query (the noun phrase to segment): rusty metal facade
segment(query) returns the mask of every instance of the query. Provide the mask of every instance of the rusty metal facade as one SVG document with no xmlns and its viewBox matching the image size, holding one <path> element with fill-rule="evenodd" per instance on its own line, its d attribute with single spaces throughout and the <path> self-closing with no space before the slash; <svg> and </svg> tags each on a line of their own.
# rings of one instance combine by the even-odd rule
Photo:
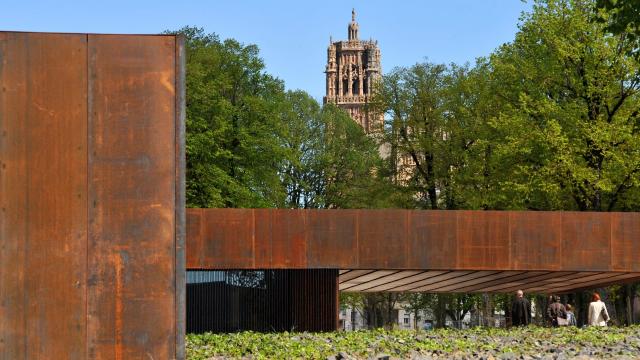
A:
<svg viewBox="0 0 640 360">
<path fill-rule="evenodd" d="M 61 34 L 0 32 L 0 359 L 68 359 L 183 358 L 184 324 L 184 177 L 183 122 L 184 116 L 183 47 L 179 38 L 170 35 L 152 36 Z"/>
<path fill-rule="evenodd" d="M 330 269 L 287 270 L 216 271 L 188 271 L 187 294 L 187 333 L 218 332 L 232 332 L 248 330 L 265 332 L 278 331 L 334 331 L 337 327 L 338 300 L 336 296 L 338 271 Z"/>
<path fill-rule="evenodd" d="M 203 269 L 320 268 L 378 270 L 559 271 L 588 272 L 640 272 L 640 213 L 541 212 L 519 211 L 445 211 L 381 210 L 290 210 L 268 209 L 187 209 L 187 269 Z"/>
</svg>

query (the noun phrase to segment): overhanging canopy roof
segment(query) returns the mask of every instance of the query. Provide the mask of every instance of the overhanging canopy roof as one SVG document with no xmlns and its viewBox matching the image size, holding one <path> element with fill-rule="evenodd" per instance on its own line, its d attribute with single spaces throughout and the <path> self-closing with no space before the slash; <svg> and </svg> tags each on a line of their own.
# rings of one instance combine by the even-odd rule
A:
<svg viewBox="0 0 640 360">
<path fill-rule="evenodd" d="M 187 209 L 187 268 L 192 269 L 285 269 L 330 268 L 340 269 L 340 289 L 347 291 L 505 292 L 515 291 L 560 292 L 640 279 L 640 213 L 473 211 L 353 210 L 213 209 Z"/>
</svg>

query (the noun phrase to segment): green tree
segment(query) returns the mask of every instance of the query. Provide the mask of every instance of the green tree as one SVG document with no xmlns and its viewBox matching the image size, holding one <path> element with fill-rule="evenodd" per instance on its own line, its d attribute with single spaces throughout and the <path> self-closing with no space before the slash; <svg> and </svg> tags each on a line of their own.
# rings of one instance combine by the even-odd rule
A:
<svg viewBox="0 0 640 360">
<path fill-rule="evenodd" d="M 365 134 L 362 128 L 352 120 L 348 114 L 334 105 L 328 104 L 321 108 L 315 100 L 302 91 L 287 92 L 282 118 L 286 126 L 282 138 L 287 155 L 282 172 L 283 182 L 287 190 L 287 206 L 306 208 L 376 208 L 392 206 L 395 200 L 393 189 L 386 179 L 382 161 L 376 141 Z"/>
<path fill-rule="evenodd" d="M 285 155 L 280 142 L 282 123 L 277 116 L 284 100 L 284 87 L 281 81 L 265 73 L 263 61 L 259 57 L 257 45 L 243 45 L 232 39 L 221 41 L 215 34 L 205 34 L 202 29 L 186 27 L 178 31 L 186 37 L 186 122 L 187 186 L 186 191 L 187 205 L 194 207 L 270 207 L 283 206 L 285 199 L 285 192 L 281 184 L 279 170 Z"/>
<path fill-rule="evenodd" d="M 616 210 L 632 210 L 636 205 L 640 166 L 640 111 L 638 63 L 625 54 L 632 44 L 625 38 L 608 36 L 603 24 L 591 21 L 593 1 L 581 0 L 549 0 L 536 2 L 532 12 L 524 17 L 515 41 L 503 46 L 491 56 L 493 91 L 498 99 L 499 113 L 489 124 L 503 138 L 496 146 L 495 154 L 499 163 L 510 165 L 504 170 L 509 179 L 502 182 L 503 189 L 510 189 L 508 199 L 521 208 L 607 211 Z"/>
<path fill-rule="evenodd" d="M 385 173 L 376 142 L 371 138 L 343 111 L 332 105 L 322 107 L 304 91 L 285 92 L 283 82 L 266 73 L 256 45 L 243 45 L 232 39 L 222 41 L 214 34 L 206 34 L 202 29 L 186 27 L 178 31 L 186 37 L 186 103 L 187 205 L 191 207 L 278 207 L 301 208 L 363 208 L 392 206 L 394 200 L 393 189 L 385 180 Z"/>
<path fill-rule="evenodd" d="M 485 136 L 487 119 L 494 115 L 494 107 L 489 96 L 489 67 L 485 61 L 475 67 L 426 63 L 420 63 L 408 68 L 397 68 L 385 77 L 377 90 L 373 105 L 375 110 L 386 113 L 387 117 L 383 140 L 389 151 L 388 161 L 398 184 L 404 186 L 406 192 L 418 200 L 412 205 L 417 208 L 440 209 L 472 209 L 490 207 L 484 197 L 494 194 L 486 189 L 494 179 L 489 162 L 493 141 Z"/>
<path fill-rule="evenodd" d="M 635 46 L 631 48 L 629 53 L 637 57 L 640 53 L 640 2 L 636 1 L 622 0 L 596 0 L 596 8 L 598 11 L 598 15 L 597 19 L 607 25 L 606 29 L 614 34 L 628 38 Z"/>
</svg>

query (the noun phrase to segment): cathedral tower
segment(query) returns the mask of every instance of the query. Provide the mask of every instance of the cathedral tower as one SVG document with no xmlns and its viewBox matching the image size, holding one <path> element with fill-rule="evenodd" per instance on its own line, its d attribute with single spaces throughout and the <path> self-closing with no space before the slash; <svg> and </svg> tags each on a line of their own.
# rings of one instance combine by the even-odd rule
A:
<svg viewBox="0 0 640 360">
<path fill-rule="evenodd" d="M 361 125 L 367 134 L 381 125 L 383 119 L 381 115 L 368 114 L 365 107 L 369 101 L 372 94 L 373 86 L 381 77 L 380 52 L 377 42 L 373 40 L 363 41 L 359 40 L 359 26 L 355 19 L 355 10 L 352 10 L 352 20 L 348 25 L 348 40 L 335 42 L 331 39 L 327 52 L 326 79 L 326 95 L 323 99 L 324 103 L 333 103 L 347 111 L 355 122 Z"/>
</svg>

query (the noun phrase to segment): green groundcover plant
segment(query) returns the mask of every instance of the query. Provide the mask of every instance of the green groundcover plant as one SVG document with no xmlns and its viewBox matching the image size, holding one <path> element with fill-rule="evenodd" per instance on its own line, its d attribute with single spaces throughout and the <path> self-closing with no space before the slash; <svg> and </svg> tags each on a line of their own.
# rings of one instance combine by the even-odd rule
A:
<svg viewBox="0 0 640 360">
<path fill-rule="evenodd" d="M 539 356 L 551 353 L 563 353 L 569 356 L 587 354 L 596 357 L 640 356 L 640 325 L 623 328 L 614 327 L 604 328 L 589 327 L 585 328 L 568 327 L 562 328 L 551 328 L 531 327 L 506 329 L 496 328 L 476 328 L 463 330 L 447 329 L 439 329 L 432 331 L 387 330 L 382 329 L 350 332 L 306 333 L 285 332 L 281 333 L 266 333 L 246 332 L 227 334 L 188 334 L 186 343 L 188 359 L 201 360 L 213 358 L 248 359 L 324 359 L 341 353 L 357 359 L 367 359 L 380 354 L 386 354 L 393 358 L 410 358 L 415 355 L 462 356 L 477 357 L 491 355 L 497 358 L 504 354 Z"/>
</svg>

